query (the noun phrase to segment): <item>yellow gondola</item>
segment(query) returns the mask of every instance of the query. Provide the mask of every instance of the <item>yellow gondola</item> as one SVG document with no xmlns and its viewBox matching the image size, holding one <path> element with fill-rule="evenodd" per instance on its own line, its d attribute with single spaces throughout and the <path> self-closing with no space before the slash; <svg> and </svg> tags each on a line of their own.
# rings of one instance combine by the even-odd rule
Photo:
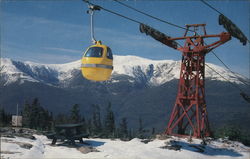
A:
<svg viewBox="0 0 250 159">
<path fill-rule="evenodd" d="M 109 79 L 111 75 L 113 68 L 113 57 L 111 49 L 108 46 L 104 45 L 101 44 L 101 41 L 97 41 L 95 45 L 90 46 L 84 54 L 82 58 L 82 64 L 81 68 L 82 74 L 86 79 L 96 81 L 104 81 Z"/>
</svg>

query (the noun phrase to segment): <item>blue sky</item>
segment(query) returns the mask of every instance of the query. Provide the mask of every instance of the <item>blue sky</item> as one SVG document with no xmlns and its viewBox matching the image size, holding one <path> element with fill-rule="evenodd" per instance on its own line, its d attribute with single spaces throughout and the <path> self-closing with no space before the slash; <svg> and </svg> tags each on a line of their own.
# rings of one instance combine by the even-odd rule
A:
<svg viewBox="0 0 250 159">
<path fill-rule="evenodd" d="M 32 61 L 42 63 L 62 63 L 74 61 L 80 59 L 84 50 L 91 44 L 90 35 L 90 16 L 86 13 L 87 5 L 80 0 L 28 0 L 24 1 L 10 0 L 1 0 L 1 56 L 22 61 Z M 157 60 L 170 59 L 177 60 L 181 60 L 181 53 L 166 46 L 139 32 L 139 26 L 135 23 L 101 10 L 95 13 L 95 35 L 96 39 L 111 47 L 115 55 L 134 55 Z M 164 1 L 136 0 L 123 2 L 138 9 L 170 22 L 184 27 L 186 24 L 207 23 L 207 34 L 218 34 L 225 30 L 218 23 L 218 14 L 199 1 L 172 1 L 168 0 Z M 250 61 L 249 44 L 243 46 L 237 39 L 233 39 L 213 51 L 234 71 L 243 74 L 249 78 Z M 245 0 L 233 1 L 225 1 L 207 1 L 212 5 L 232 20 L 244 33 L 249 39 L 250 1 Z M 175 37 L 183 36 L 184 31 L 142 15 L 127 8 L 111 0 L 98 0 L 92 2 L 111 10 L 115 11 L 142 22 L 151 26 L 170 36 Z M 207 61 L 221 66 L 221 64 L 211 53 L 206 56 Z M 215 37 L 214 41 L 218 40 Z"/>
</svg>

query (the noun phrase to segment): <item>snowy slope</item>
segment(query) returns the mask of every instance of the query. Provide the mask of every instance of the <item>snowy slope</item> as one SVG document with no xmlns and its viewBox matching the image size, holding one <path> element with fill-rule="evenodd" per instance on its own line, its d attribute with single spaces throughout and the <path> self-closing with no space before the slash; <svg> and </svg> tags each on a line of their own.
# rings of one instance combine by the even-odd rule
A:
<svg viewBox="0 0 250 159">
<path fill-rule="evenodd" d="M 1 70 L 3 80 L 5 80 L 5 85 L 15 82 L 20 81 L 21 84 L 25 81 L 37 82 L 41 82 L 49 84 L 56 84 L 68 79 L 72 78 L 72 70 L 76 69 L 80 69 L 80 61 L 77 61 L 65 64 L 41 64 L 27 61 L 27 62 L 14 61 L 14 60 L 9 59 L 5 58 L 1 58 L 1 62 L 2 72 Z"/>
<path fill-rule="evenodd" d="M 144 73 L 149 79 L 150 83 L 153 85 L 159 85 L 164 84 L 164 83 L 174 79 L 179 79 L 180 73 L 180 69 L 181 61 L 165 60 L 152 60 L 140 57 L 134 56 L 115 56 L 114 61 L 114 69 L 113 73 L 121 74 L 125 74 L 130 76 L 135 77 L 138 75 L 138 71 L 140 71 Z M 223 78 L 215 72 L 212 70 L 206 67 L 205 74 L 206 72 L 205 77 L 210 79 L 213 80 L 226 81 L 224 78 L 228 79 L 229 81 L 237 83 L 241 83 L 237 77 L 229 71 L 219 66 L 209 63 L 206 64 L 208 65 L 219 73 L 225 77 Z M 247 79 L 242 76 L 238 74 L 237 74 L 239 78 L 247 81 Z"/>
<path fill-rule="evenodd" d="M 14 65 L 13 66 L 13 61 L 10 59 L 5 58 L 1 58 L 1 79 L 5 81 L 5 85 L 6 84 L 12 83 L 18 80 L 19 79 L 21 79 L 33 82 L 38 82 L 38 81 L 31 77 L 26 75 L 25 73 L 21 71 Z"/>
<path fill-rule="evenodd" d="M 21 83 L 25 81 L 37 82 L 41 82 L 52 85 L 59 85 L 65 81 L 70 80 L 74 78 L 73 71 L 80 69 L 81 62 L 80 60 L 69 63 L 63 64 L 42 64 L 31 62 L 25 62 L 15 61 L 10 59 L 2 58 L 1 61 L 2 71 L 2 76 L 5 85 L 11 83 L 18 81 Z M 160 85 L 172 80 L 179 78 L 180 65 L 180 61 L 166 60 L 152 60 L 140 57 L 134 56 L 114 56 L 114 66 L 113 75 L 122 75 L 124 74 L 132 77 L 137 81 L 141 81 L 146 82 L 150 85 Z M 232 82 L 241 83 L 232 73 L 228 71 L 221 67 L 217 66 L 213 64 L 207 64 Z M 205 77 L 214 80 L 226 81 L 221 77 L 213 71 L 207 68 Z M 243 77 L 239 75 L 242 80 L 248 80 Z"/>
<path fill-rule="evenodd" d="M 37 138 L 34 140 L 19 137 L 11 138 L 1 137 L 1 150 L 2 152 L 1 157 L 6 158 L 39 158 L 43 159 L 48 158 L 110 158 L 116 159 L 120 158 L 125 159 L 161 159 L 165 158 L 174 159 L 226 159 L 234 158 L 241 159 L 249 159 L 250 155 L 250 148 L 245 146 L 242 143 L 230 141 L 224 142 L 217 140 L 212 141 L 205 146 L 204 147 L 204 152 L 197 152 L 196 148 L 192 147 L 192 145 L 199 146 L 201 141 L 200 139 L 195 139 L 190 143 L 187 142 L 187 139 L 183 138 L 178 138 L 174 137 L 167 139 L 162 140 L 156 139 L 152 141 L 145 144 L 141 140 L 136 138 L 129 141 L 122 141 L 117 139 L 113 140 L 107 139 L 83 139 L 86 144 L 79 144 L 78 142 L 78 147 L 71 147 L 59 145 L 53 146 L 51 144 L 51 140 L 48 140 L 45 136 L 39 135 L 33 135 Z M 181 149 L 177 151 L 173 150 L 165 149 L 161 148 L 171 141 L 169 140 L 174 140 L 179 145 L 181 145 Z M 84 154 L 79 151 L 79 147 L 94 147 L 99 152 L 91 152 Z M 20 147 L 20 143 L 32 144 L 32 148 L 29 149 Z"/>
</svg>

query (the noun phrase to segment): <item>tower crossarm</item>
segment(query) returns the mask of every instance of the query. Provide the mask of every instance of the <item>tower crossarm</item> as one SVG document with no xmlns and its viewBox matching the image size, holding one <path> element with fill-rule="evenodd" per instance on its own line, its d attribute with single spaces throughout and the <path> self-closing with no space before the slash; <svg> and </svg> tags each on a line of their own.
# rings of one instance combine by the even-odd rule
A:
<svg viewBox="0 0 250 159">
<path fill-rule="evenodd" d="M 176 48 L 180 51 L 185 52 L 190 51 L 190 47 L 193 46 L 192 52 L 198 52 L 203 51 L 207 53 L 225 43 L 231 39 L 231 35 L 227 32 L 223 32 L 219 34 L 207 35 L 200 35 L 188 36 L 173 38 L 169 38 L 168 40 L 172 41 L 181 40 L 185 40 L 188 42 L 188 46 L 186 42 L 184 46 L 180 46 L 179 48 Z M 205 44 L 204 39 L 207 38 L 219 38 L 219 40 L 214 42 L 210 44 Z"/>
</svg>

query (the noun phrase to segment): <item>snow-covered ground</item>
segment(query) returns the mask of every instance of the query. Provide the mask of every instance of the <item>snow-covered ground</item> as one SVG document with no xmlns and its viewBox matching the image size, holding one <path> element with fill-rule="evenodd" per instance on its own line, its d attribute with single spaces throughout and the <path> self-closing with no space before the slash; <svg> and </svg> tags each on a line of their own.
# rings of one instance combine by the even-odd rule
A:
<svg viewBox="0 0 250 159">
<path fill-rule="evenodd" d="M 204 148 L 204 152 L 197 152 L 198 149 L 193 147 L 194 145 L 199 147 L 201 140 L 197 139 L 193 139 L 191 143 L 187 142 L 187 139 L 174 137 L 167 139 L 162 140 L 156 139 L 150 142 L 146 143 L 140 142 L 143 140 L 135 138 L 130 141 L 126 141 L 105 139 L 83 139 L 86 144 L 80 145 L 83 147 L 93 147 L 99 152 L 90 152 L 86 154 L 79 151 L 79 144 L 78 148 L 74 147 L 70 147 L 61 145 L 51 146 L 51 140 L 47 139 L 47 137 L 42 135 L 33 135 L 37 138 L 34 140 L 19 137 L 11 138 L 1 137 L 1 158 L 16 158 L 20 159 L 32 158 L 36 159 L 41 158 L 51 158 L 49 159 L 58 158 L 90 158 L 101 159 L 105 158 L 124 159 L 161 159 L 165 158 L 174 159 L 222 159 L 227 159 L 231 158 L 240 159 L 250 159 L 250 148 L 245 146 L 238 142 L 229 141 L 227 142 L 223 142 L 219 140 L 208 143 Z M 160 148 L 166 145 L 171 140 L 175 140 L 175 143 L 182 146 L 178 151 Z M 31 144 L 33 148 L 22 148 L 20 143 L 25 144 Z"/>
</svg>

